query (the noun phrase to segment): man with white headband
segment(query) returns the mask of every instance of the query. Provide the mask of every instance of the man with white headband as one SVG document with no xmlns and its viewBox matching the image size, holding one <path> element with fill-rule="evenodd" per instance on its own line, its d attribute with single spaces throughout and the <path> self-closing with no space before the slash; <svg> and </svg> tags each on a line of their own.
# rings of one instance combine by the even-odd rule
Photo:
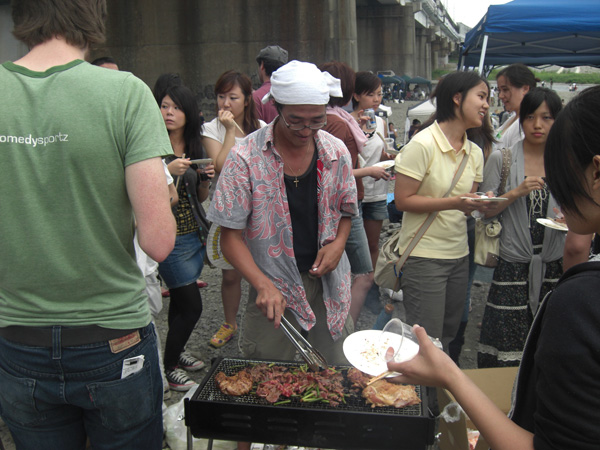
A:
<svg viewBox="0 0 600 450">
<path fill-rule="evenodd" d="M 282 313 L 296 326 L 307 331 L 308 340 L 323 353 L 329 363 L 346 363 L 342 350 L 343 338 L 353 331 L 353 323 L 349 316 L 351 279 L 349 263 L 343 249 L 350 230 L 351 216 L 358 214 L 356 186 L 353 178 L 350 154 L 341 141 L 321 130 L 326 125 L 326 107 L 330 96 L 342 96 L 340 81 L 310 63 L 291 61 L 272 74 L 270 92 L 263 100 L 274 99 L 279 115 L 270 125 L 256 131 L 232 149 L 221 173 L 208 214 L 209 219 L 222 227 L 221 245 L 224 255 L 236 269 L 240 270 L 251 286 L 243 327 L 242 350 L 246 357 L 292 360 L 296 351 L 279 328 Z"/>
</svg>

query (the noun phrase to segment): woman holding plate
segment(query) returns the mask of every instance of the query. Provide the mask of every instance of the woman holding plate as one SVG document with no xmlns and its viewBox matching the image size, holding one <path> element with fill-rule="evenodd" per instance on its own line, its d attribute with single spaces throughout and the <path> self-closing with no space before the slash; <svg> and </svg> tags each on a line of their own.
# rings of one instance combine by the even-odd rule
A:
<svg viewBox="0 0 600 450">
<path fill-rule="evenodd" d="M 563 106 L 557 94 L 546 88 L 535 88 L 525 95 L 521 103 L 520 125 L 526 138 L 511 148 L 510 172 L 506 180 L 506 194 L 502 195 L 507 201 L 494 203 L 487 207 L 486 220 L 501 214 L 500 257 L 493 278 L 483 318 L 478 353 L 478 367 L 496 367 L 517 366 L 521 359 L 524 344 L 539 303 L 546 293 L 552 289 L 562 274 L 562 257 L 566 233 L 542 226 L 537 220 L 555 214 L 553 210 L 557 205 L 545 182 L 544 153 L 547 138 L 555 119 Z M 502 166 L 502 152 L 496 151 L 491 154 L 486 164 L 481 190 L 495 196 L 499 188 Z"/>
<path fill-rule="evenodd" d="M 447 75 L 441 80 L 432 95 L 437 101 L 436 119 L 432 124 L 415 135 L 404 148 L 401 164 L 396 160 L 395 204 L 398 210 L 404 211 L 398 251 L 402 255 L 431 215 L 435 217 L 404 264 L 400 281 L 403 290 L 407 324 L 424 324 L 432 337 L 441 339 L 444 349 L 448 352 L 448 344 L 457 334 L 465 302 L 468 273 L 468 254 L 466 216 L 484 204 L 471 201 L 483 177 L 483 152 L 477 145 L 467 139 L 466 130 L 473 128 L 481 128 L 488 110 L 489 86 L 486 80 L 473 72 L 456 72 Z"/>
</svg>

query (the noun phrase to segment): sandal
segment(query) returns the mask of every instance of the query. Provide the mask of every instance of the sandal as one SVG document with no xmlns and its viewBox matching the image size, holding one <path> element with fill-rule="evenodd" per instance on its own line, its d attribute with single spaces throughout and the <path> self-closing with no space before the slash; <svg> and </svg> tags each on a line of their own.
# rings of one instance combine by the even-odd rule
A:
<svg viewBox="0 0 600 450">
<path fill-rule="evenodd" d="M 227 323 L 223 323 L 220 328 L 211 339 L 209 344 L 216 348 L 220 348 L 221 347 L 231 340 L 236 333 L 238 328 L 233 328 L 233 326 Z"/>
<path fill-rule="evenodd" d="M 203 288 L 208 286 L 208 283 L 204 281 L 200 280 L 198 280 L 197 283 L 198 288 Z"/>
</svg>

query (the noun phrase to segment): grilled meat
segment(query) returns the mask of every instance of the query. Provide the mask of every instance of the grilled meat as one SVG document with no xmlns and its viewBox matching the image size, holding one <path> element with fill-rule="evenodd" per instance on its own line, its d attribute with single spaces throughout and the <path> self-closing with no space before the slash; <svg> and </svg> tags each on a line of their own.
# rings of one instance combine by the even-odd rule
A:
<svg viewBox="0 0 600 450">
<path fill-rule="evenodd" d="M 342 372 L 330 369 L 314 372 L 268 364 L 257 364 L 251 367 L 246 368 L 231 376 L 227 376 L 224 372 L 220 372 L 214 377 L 218 387 L 225 395 L 240 396 L 250 393 L 253 386 L 256 386 L 256 395 L 265 399 L 268 403 L 289 402 L 293 398 L 302 403 L 308 403 L 324 401 L 335 407 L 345 400 L 344 378 Z M 420 400 L 414 386 L 394 384 L 384 380 L 379 380 L 371 385 L 367 386 L 372 377 L 355 368 L 347 371 L 347 377 L 355 390 L 361 394 L 372 407 L 381 406 L 392 406 L 398 408 L 419 404 Z"/>
<path fill-rule="evenodd" d="M 362 390 L 362 395 L 372 407 L 381 406 L 392 406 L 397 408 L 401 408 L 414 405 L 420 403 L 420 400 L 413 385 L 404 385 L 392 383 L 384 379 L 379 380 L 370 385 L 367 385 L 372 377 L 357 369 L 353 368 L 348 371 L 348 379 L 352 382 L 352 386 Z"/>
<path fill-rule="evenodd" d="M 249 393 L 253 385 L 256 385 L 256 395 L 271 403 L 292 397 L 298 398 L 300 402 L 326 401 L 334 407 L 344 400 L 345 390 L 343 384 L 343 376 L 340 372 L 330 369 L 318 372 L 290 369 L 286 367 L 268 364 L 258 364 L 245 369 L 230 377 L 221 371 L 214 377 L 220 390 L 226 395 L 243 395 Z"/>
<path fill-rule="evenodd" d="M 377 381 L 363 389 L 362 396 L 366 399 L 367 403 L 372 405 L 372 407 L 381 406 L 392 406 L 397 408 L 401 408 L 414 405 L 420 403 L 421 401 L 416 393 L 415 386 L 411 385 L 404 385 L 392 383 L 383 379 Z"/>
<path fill-rule="evenodd" d="M 355 368 L 351 368 L 353 369 L 348 370 L 348 375 L 347 373 L 348 378 L 351 382 L 353 387 L 356 387 L 361 389 L 365 388 L 372 377 L 359 370 Z"/>
<path fill-rule="evenodd" d="M 232 376 L 228 376 L 224 373 L 220 372 L 215 376 L 215 380 L 219 389 L 225 394 L 233 396 L 239 396 L 247 394 L 251 391 L 253 384 L 253 379 L 249 372 L 245 370 L 242 370 Z"/>
</svg>

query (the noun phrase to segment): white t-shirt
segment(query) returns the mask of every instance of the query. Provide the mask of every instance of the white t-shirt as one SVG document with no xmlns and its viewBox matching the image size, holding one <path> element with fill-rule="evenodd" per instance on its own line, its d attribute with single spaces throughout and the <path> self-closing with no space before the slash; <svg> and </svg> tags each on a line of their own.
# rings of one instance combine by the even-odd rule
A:
<svg viewBox="0 0 600 450">
<path fill-rule="evenodd" d="M 377 127 L 373 136 L 368 139 L 360 155 L 365 162 L 362 167 L 369 167 L 381 161 L 381 155 L 384 148 L 384 141 L 377 135 L 385 136 L 385 131 L 386 125 L 382 117 L 376 116 Z M 383 179 L 377 180 L 371 177 L 363 177 L 362 180 L 364 188 L 364 194 L 363 203 L 367 203 L 385 200 L 387 200 L 388 186 L 388 181 Z"/>
<path fill-rule="evenodd" d="M 205 123 L 202 128 L 202 137 L 210 138 L 222 144 L 223 144 L 225 137 L 226 133 L 226 129 L 219 120 L 217 116 L 209 122 Z M 215 175 L 212 179 L 209 192 L 209 196 L 211 201 L 218 181 L 219 176 L 216 172 Z M 238 144 L 243 138 L 235 136 L 235 144 Z M 265 122 L 259 119 L 260 128 L 266 126 Z"/>
</svg>

